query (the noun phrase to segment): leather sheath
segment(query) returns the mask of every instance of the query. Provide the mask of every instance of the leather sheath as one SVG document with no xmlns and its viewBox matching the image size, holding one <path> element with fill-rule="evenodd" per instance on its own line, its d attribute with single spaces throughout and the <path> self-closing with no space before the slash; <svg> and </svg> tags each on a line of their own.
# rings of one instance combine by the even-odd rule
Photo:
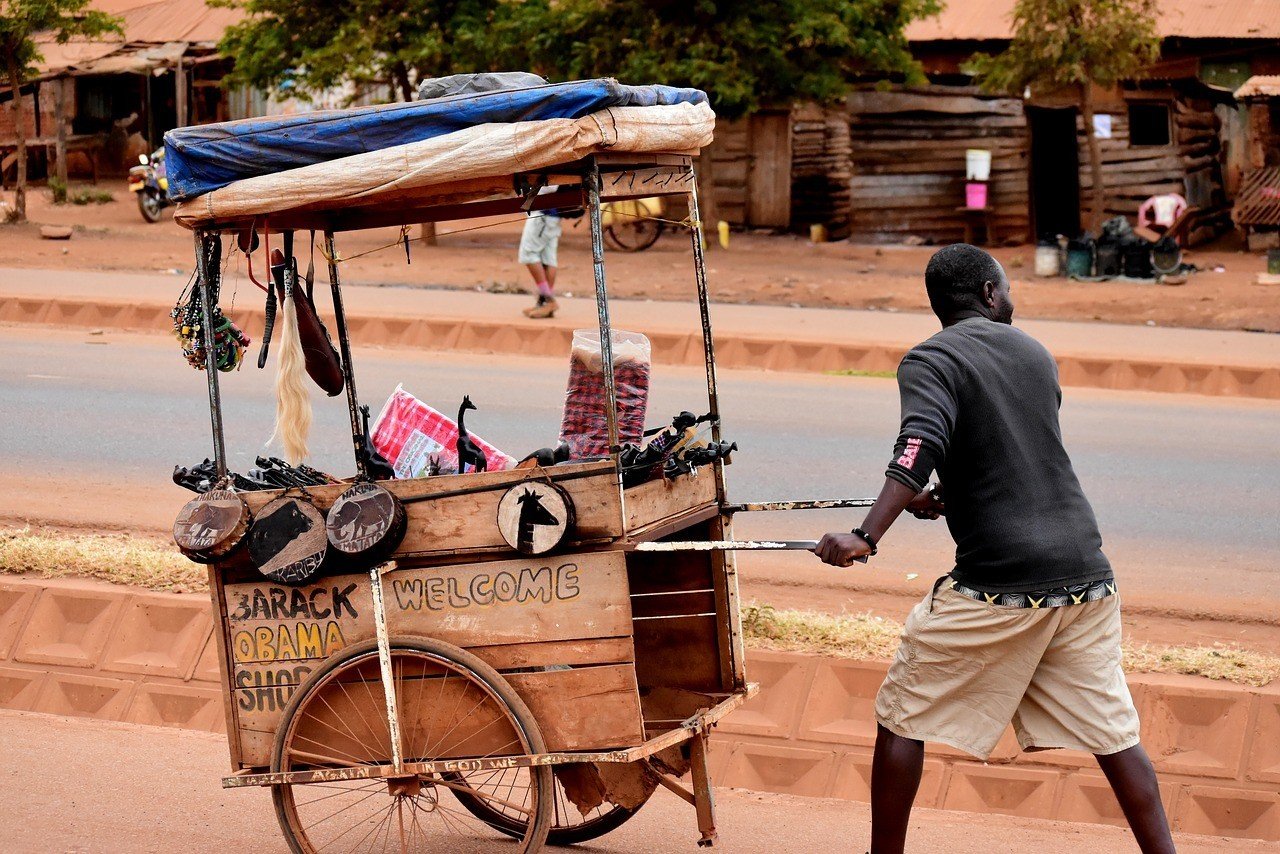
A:
<svg viewBox="0 0 1280 854">
<path fill-rule="evenodd" d="M 295 278 L 294 296 L 300 339 L 304 355 L 306 371 L 319 388 L 331 397 L 343 392 L 345 381 L 339 356 L 330 339 L 326 327 L 320 319 L 313 304 Z M 281 306 L 285 300 L 283 256 L 277 266 L 275 257 L 277 250 L 273 250 L 272 272 Z"/>
</svg>

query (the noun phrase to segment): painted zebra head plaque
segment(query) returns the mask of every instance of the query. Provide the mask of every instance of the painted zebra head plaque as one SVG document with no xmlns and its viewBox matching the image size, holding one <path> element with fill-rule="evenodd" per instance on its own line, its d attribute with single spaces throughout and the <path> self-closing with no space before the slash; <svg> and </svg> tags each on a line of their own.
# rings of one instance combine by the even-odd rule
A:
<svg viewBox="0 0 1280 854">
<path fill-rule="evenodd" d="M 333 548 L 345 555 L 376 562 L 391 555 L 404 537 L 407 525 L 407 516 L 403 505 L 390 491 L 373 482 L 355 483 L 340 495 L 331 508 L 326 518 L 326 528 L 329 542 Z"/>
<path fill-rule="evenodd" d="M 551 551 L 566 539 L 574 524 L 574 510 L 571 498 L 561 487 L 542 481 L 529 481 L 510 487 L 499 502 L 497 521 L 499 529 L 505 541 L 522 554 L 541 554 Z"/>
<path fill-rule="evenodd" d="M 309 500 L 294 496 L 283 496 L 268 503 L 258 513 L 249 532 L 248 543 L 250 559 L 266 577 L 284 584 L 302 584 L 313 580 L 318 574 L 328 552 L 329 545 L 323 515 Z"/>
<path fill-rule="evenodd" d="M 225 489 L 213 489 L 189 501 L 179 513 L 173 528 L 174 540 L 184 555 L 196 562 L 207 563 L 224 558 L 233 552 L 242 542 L 251 520 L 249 509 L 239 494 Z"/>
</svg>

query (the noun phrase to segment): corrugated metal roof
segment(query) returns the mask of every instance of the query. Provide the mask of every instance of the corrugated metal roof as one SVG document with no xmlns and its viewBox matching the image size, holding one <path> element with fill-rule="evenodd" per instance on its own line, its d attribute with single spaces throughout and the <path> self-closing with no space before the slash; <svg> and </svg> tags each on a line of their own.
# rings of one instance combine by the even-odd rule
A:
<svg viewBox="0 0 1280 854">
<path fill-rule="evenodd" d="M 243 19 L 244 13 L 241 9 L 209 7 L 204 0 L 93 0 L 93 8 L 122 17 L 124 36 L 91 41 L 74 40 L 60 45 L 50 35 L 36 36 L 43 58 L 35 65 L 42 76 L 66 73 L 114 73 L 172 66 L 191 44 L 213 44 L 219 41 L 227 28 Z"/>
<path fill-rule="evenodd" d="M 1280 38 L 1280 0 L 1162 0 L 1158 5 L 1157 31 L 1161 37 L 1266 39 Z M 1011 37 L 1011 18 L 1015 0 L 948 0 L 939 16 L 911 23 L 906 30 L 907 39 L 916 42 L 959 40 L 1005 40 Z"/>
<path fill-rule="evenodd" d="M 1238 99 L 1250 97 L 1273 97 L 1280 96 L 1280 75 L 1272 75 L 1268 76 L 1252 76 L 1233 95 Z"/>
<path fill-rule="evenodd" d="M 163 0 L 144 5 L 132 4 L 132 8 L 117 13 L 123 17 L 126 39 L 131 42 L 160 43 L 172 42 L 213 43 L 218 41 L 229 26 L 243 19 L 244 13 L 241 9 L 233 8 L 209 7 L 204 0 Z M 97 0 L 94 6 L 124 5 L 131 0 Z"/>
</svg>

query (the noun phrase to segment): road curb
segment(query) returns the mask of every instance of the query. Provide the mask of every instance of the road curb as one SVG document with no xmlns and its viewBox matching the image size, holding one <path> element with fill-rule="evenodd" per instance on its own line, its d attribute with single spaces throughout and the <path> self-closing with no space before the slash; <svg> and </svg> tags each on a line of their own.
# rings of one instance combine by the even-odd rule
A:
<svg viewBox="0 0 1280 854">
<path fill-rule="evenodd" d="M 1280 365 L 1208 364 L 1089 354 L 1057 354 L 1061 382 L 1064 386 L 1274 399 L 1280 399 Z M 573 324 L 515 319 L 499 321 L 449 317 L 413 318 L 359 314 L 349 317 L 351 339 L 356 344 L 460 352 L 563 356 L 570 350 Z M 745 368 L 812 373 L 893 371 L 909 347 L 897 344 L 807 341 L 775 337 L 743 335 L 721 332 L 716 333 L 717 364 L 723 368 Z M 31 296 L 0 296 L 0 322 L 78 328 L 106 328 L 129 331 L 166 332 L 172 327 L 169 307 L 108 300 L 49 299 Z M 703 360 L 700 334 L 641 329 L 651 339 L 655 363 L 699 366 Z M 237 308 L 235 320 L 249 330 L 262 329 L 263 311 L 255 308 Z"/>
<path fill-rule="evenodd" d="M 226 731 L 212 606 L 205 595 L 153 593 L 88 581 L 13 577 L 0 582 L 0 708 L 222 732 Z M 747 663 L 749 678 L 761 684 L 760 693 L 719 725 L 711 742 L 712 777 L 720 786 L 867 802 L 875 731 L 874 700 L 888 664 L 766 650 L 750 650 Z M 1280 687 L 1256 689 L 1196 677 L 1133 674 L 1128 681 L 1142 719 L 1144 744 L 1160 773 L 1161 794 L 1175 831 L 1280 842 Z M 1092 756 L 1074 750 L 1021 753 L 1009 729 L 986 764 L 951 748 L 928 749 L 918 802 L 923 806 L 1067 821 L 1123 825 L 1124 818 Z"/>
</svg>

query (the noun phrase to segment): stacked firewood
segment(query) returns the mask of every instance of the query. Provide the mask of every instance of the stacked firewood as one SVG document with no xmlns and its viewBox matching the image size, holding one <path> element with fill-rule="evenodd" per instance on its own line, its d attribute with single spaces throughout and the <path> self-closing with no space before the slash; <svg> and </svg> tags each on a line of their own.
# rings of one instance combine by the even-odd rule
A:
<svg viewBox="0 0 1280 854">
<path fill-rule="evenodd" d="M 839 240 L 848 234 L 851 209 L 851 163 L 852 147 L 848 122 L 843 110 L 827 110 L 815 105 L 805 105 L 797 108 L 792 117 L 792 207 L 791 216 L 793 228 L 804 230 L 810 225 L 819 224 L 826 226 L 831 237 Z"/>
</svg>

